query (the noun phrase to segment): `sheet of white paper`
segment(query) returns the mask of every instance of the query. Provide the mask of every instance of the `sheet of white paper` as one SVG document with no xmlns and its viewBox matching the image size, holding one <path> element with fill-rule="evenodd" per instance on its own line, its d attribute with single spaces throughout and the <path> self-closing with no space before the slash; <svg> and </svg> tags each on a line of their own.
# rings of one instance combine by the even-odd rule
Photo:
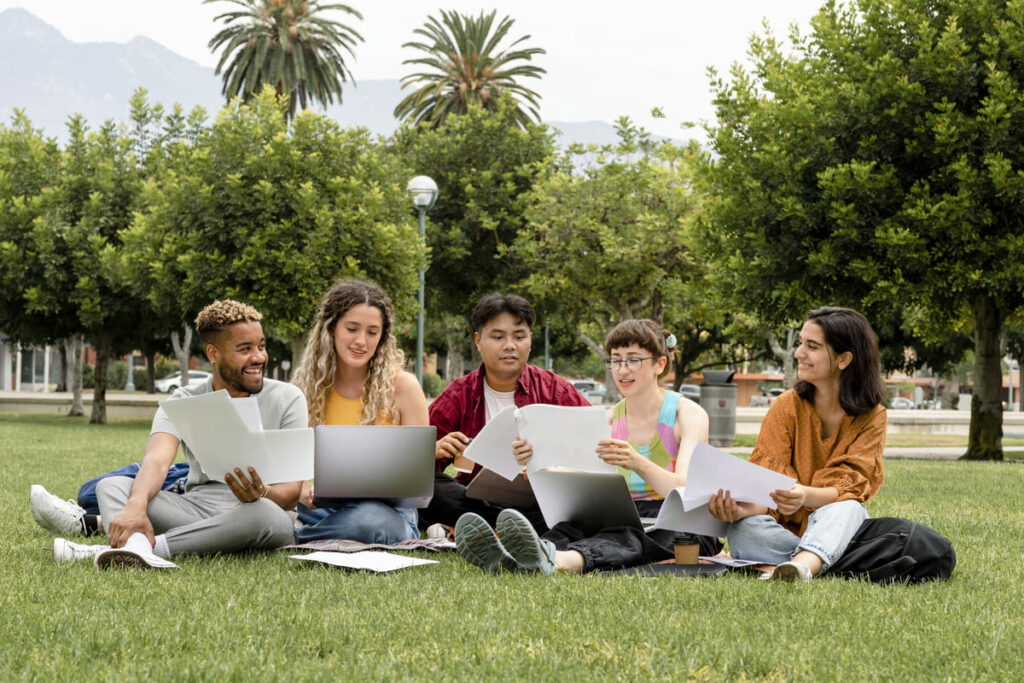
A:
<svg viewBox="0 0 1024 683">
<path fill-rule="evenodd" d="M 255 433 L 263 430 L 262 419 L 259 410 L 259 406 L 257 398 L 253 396 L 248 397 L 232 398 L 231 402 L 240 416 L 244 424 L 249 431 Z"/>
<path fill-rule="evenodd" d="M 688 510 L 684 508 L 685 487 L 677 487 L 670 492 L 663 502 L 656 521 L 653 528 L 670 530 L 704 535 L 716 537 L 725 537 L 728 524 L 715 519 L 708 510 L 707 504 Z"/>
<path fill-rule="evenodd" d="M 533 455 L 527 466 L 530 473 L 540 469 L 558 467 L 593 472 L 617 472 L 616 468 L 601 460 L 596 452 L 599 441 L 610 438 L 610 429 L 606 411 L 599 406 L 583 407 L 571 407 L 534 404 L 518 408 L 514 414 L 519 436 L 532 445 Z"/>
<path fill-rule="evenodd" d="M 300 560 L 320 562 L 324 564 L 355 569 L 365 569 L 378 572 L 386 572 L 420 565 L 437 564 L 439 561 L 408 557 L 380 551 L 362 551 L 351 553 L 324 551 L 318 551 L 309 554 L 301 555 L 291 555 L 290 558 Z"/>
<path fill-rule="evenodd" d="M 516 463 L 512 449 L 512 443 L 516 437 L 515 406 L 507 406 L 491 418 L 464 451 L 464 455 L 471 460 L 497 473 L 511 482 L 523 469 Z"/>
<path fill-rule="evenodd" d="M 741 560 L 729 557 L 715 556 L 699 556 L 699 559 L 706 560 L 725 566 L 739 568 L 766 563 L 750 560 Z"/>
<path fill-rule="evenodd" d="M 225 390 L 192 397 L 169 400 L 161 404 L 188 446 L 196 456 L 204 473 L 212 479 L 223 481 L 224 475 L 236 467 L 245 468 L 252 466 L 265 484 L 309 479 L 313 476 L 314 436 L 311 428 L 251 432 Z"/>
<path fill-rule="evenodd" d="M 734 500 L 765 505 L 772 509 L 777 507 L 768 494 L 776 490 L 789 490 L 796 483 L 795 479 L 752 463 L 701 442 L 694 450 L 689 463 L 683 500 L 684 509 L 690 510 L 705 504 L 720 490 L 729 490 Z"/>
</svg>

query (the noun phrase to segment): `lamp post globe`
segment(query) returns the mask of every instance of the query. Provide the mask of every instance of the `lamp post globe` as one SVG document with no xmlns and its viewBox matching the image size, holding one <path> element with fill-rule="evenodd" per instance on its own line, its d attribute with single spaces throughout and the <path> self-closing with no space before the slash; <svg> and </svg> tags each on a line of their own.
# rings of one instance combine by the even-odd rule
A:
<svg viewBox="0 0 1024 683">
<path fill-rule="evenodd" d="M 420 175 L 413 178 L 408 182 L 407 189 L 414 207 L 418 210 L 420 239 L 425 242 L 425 214 L 433 207 L 438 195 L 438 189 L 434 179 L 424 175 Z M 417 337 L 415 366 L 417 379 L 421 386 L 423 385 L 423 348 L 424 326 L 424 294 L 425 270 L 422 266 L 418 272 L 419 281 L 418 298 L 419 310 L 417 318 Z"/>
</svg>

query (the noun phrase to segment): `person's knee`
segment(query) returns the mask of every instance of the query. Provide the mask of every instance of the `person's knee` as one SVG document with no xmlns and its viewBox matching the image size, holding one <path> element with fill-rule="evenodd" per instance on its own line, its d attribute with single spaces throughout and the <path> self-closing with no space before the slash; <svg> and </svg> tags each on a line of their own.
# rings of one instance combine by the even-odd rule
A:
<svg viewBox="0 0 1024 683">
<path fill-rule="evenodd" d="M 96 485 L 97 504 L 100 508 L 101 515 L 105 518 L 119 512 L 128 499 L 134 479 L 130 477 L 120 476 L 102 478 Z"/>
<path fill-rule="evenodd" d="M 400 513 L 390 506 L 376 501 L 364 501 L 354 510 L 347 521 L 352 537 L 362 539 L 371 539 L 364 542 L 393 544 L 407 539 L 410 535 L 407 523 Z"/>
<path fill-rule="evenodd" d="M 240 504 L 236 509 L 237 513 L 238 531 L 251 539 L 252 548 L 278 548 L 294 542 L 294 523 L 290 515 L 272 502 L 267 500 L 258 500 L 251 503 Z"/>
<path fill-rule="evenodd" d="M 727 539 L 729 547 L 729 554 L 736 559 L 751 559 L 751 557 L 762 555 L 759 551 L 765 547 L 769 540 L 766 532 L 777 524 L 774 519 L 766 515 L 756 515 L 730 523 L 727 532 Z"/>
</svg>

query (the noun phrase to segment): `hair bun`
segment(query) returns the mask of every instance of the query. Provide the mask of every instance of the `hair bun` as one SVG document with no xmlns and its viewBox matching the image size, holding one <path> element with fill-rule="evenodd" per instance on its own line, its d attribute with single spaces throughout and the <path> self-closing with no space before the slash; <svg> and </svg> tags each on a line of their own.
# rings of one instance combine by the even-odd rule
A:
<svg viewBox="0 0 1024 683">
<path fill-rule="evenodd" d="M 674 349 L 677 344 L 677 340 L 674 334 L 665 331 L 665 343 L 666 349 L 670 351 Z"/>
</svg>

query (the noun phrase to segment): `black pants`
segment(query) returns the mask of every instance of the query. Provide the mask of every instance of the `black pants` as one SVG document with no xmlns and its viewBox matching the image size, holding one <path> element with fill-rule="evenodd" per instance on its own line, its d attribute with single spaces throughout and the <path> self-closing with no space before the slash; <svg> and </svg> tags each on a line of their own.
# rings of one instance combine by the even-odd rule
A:
<svg viewBox="0 0 1024 683">
<path fill-rule="evenodd" d="M 466 486 L 444 473 L 435 473 L 433 497 L 428 507 L 419 509 L 419 528 L 424 529 L 437 522 L 453 527 L 461 515 L 470 512 L 480 515 L 493 527 L 496 523 L 496 519 L 501 510 L 511 506 L 466 497 Z M 527 508 L 517 507 L 540 534 L 547 530 L 540 508 L 535 505 Z"/>
<path fill-rule="evenodd" d="M 584 571 L 625 568 L 662 561 L 674 557 L 674 544 L 679 543 L 700 544 L 700 555 L 716 555 L 724 546 L 718 538 L 666 530 L 656 530 L 649 533 L 634 527 L 588 528 L 585 524 L 562 522 L 543 535 L 544 539 L 552 541 L 558 550 L 575 550 L 581 553 L 585 561 Z M 637 509 L 641 517 L 656 517 L 662 504 L 660 500 L 636 501 Z"/>
</svg>

